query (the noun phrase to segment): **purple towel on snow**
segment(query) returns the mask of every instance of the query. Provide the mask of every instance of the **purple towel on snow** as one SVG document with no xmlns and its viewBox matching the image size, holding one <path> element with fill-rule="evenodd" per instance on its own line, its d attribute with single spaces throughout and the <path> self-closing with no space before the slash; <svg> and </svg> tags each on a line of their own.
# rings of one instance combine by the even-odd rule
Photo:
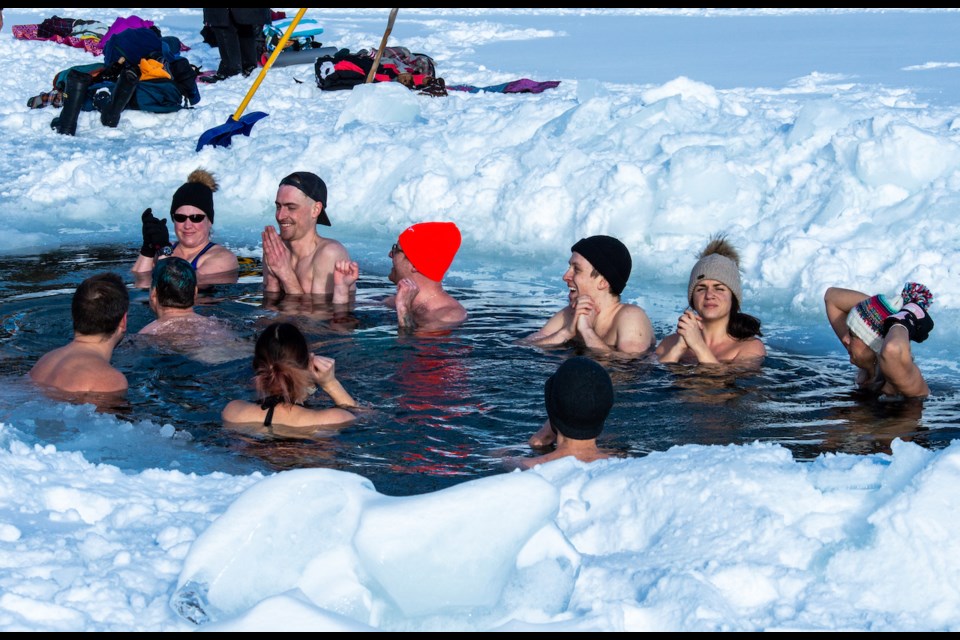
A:
<svg viewBox="0 0 960 640">
<path fill-rule="evenodd" d="M 557 87 L 561 81 L 552 81 L 538 82 L 524 78 L 519 80 L 485 87 L 479 87 L 468 85 L 463 85 L 447 86 L 447 90 L 464 91 L 471 93 L 477 93 L 481 91 L 488 92 L 511 93 L 539 93 L 545 90 Z"/>
<path fill-rule="evenodd" d="M 547 89 L 553 88 L 557 87 L 561 82 L 557 81 L 538 82 L 527 79 L 521 79 L 516 81 L 509 83 L 503 91 L 505 93 L 539 93 Z"/>
</svg>

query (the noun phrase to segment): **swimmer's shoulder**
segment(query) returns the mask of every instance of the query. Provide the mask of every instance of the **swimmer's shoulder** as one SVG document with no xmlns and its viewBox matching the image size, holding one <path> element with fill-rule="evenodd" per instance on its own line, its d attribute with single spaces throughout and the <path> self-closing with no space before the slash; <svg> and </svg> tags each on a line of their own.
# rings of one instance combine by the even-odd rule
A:
<svg viewBox="0 0 960 640">
<path fill-rule="evenodd" d="M 758 337 L 754 336 L 740 341 L 735 358 L 737 360 L 760 358 L 764 358 L 767 354 L 765 346 Z"/>
<path fill-rule="evenodd" d="M 224 246 L 220 244 L 215 244 L 199 258 L 197 265 L 197 270 L 198 274 L 211 275 L 231 272 L 239 270 L 239 262 L 237 257 L 234 253 Z"/>
<path fill-rule="evenodd" d="M 336 427 L 343 426 L 355 420 L 354 414 L 338 407 L 319 409 L 297 405 L 279 404 L 275 407 L 272 421 L 273 425 L 278 427 L 301 428 Z M 240 424 L 263 424 L 267 410 L 262 408 L 260 404 L 241 400 L 233 400 L 225 406 L 221 413 L 221 418 L 225 423 Z"/>
<path fill-rule="evenodd" d="M 630 303 L 622 303 L 620 307 L 617 311 L 615 325 L 623 328 L 634 327 L 645 333 L 652 333 L 652 324 L 646 312 L 640 306 Z"/>
<path fill-rule="evenodd" d="M 71 393 L 120 393 L 128 390 L 128 381 L 123 373 L 104 360 L 91 354 L 78 352 L 67 345 L 49 352 L 41 357 L 30 371 L 29 376 L 35 383 Z"/>
</svg>

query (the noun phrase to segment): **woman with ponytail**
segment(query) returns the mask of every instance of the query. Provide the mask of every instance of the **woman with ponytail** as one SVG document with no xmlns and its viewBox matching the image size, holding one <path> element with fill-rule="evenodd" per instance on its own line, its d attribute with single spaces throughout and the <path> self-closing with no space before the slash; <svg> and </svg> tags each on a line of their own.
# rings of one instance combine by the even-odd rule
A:
<svg viewBox="0 0 960 640">
<path fill-rule="evenodd" d="M 660 362 L 708 363 L 759 362 L 766 356 L 765 347 L 759 338 L 761 334 L 759 319 L 739 311 L 742 294 L 738 253 L 721 234 L 711 239 L 691 272 L 688 287 L 688 300 L 690 307 L 680 316 L 676 332 L 666 337 L 655 349 Z"/>
<path fill-rule="evenodd" d="M 274 323 L 265 329 L 257 340 L 253 363 L 255 375 L 254 382 L 258 395 L 256 403 L 239 400 L 231 401 L 223 410 L 222 417 L 225 422 L 236 424 L 261 424 L 265 427 L 286 427 L 297 428 L 341 426 L 352 421 L 355 415 L 340 407 L 355 407 L 356 403 L 335 377 L 334 359 L 310 354 L 304 334 L 294 325 L 289 323 Z M 336 404 L 337 408 L 315 409 L 304 406 L 305 400 L 319 388 L 324 390 Z"/>
</svg>

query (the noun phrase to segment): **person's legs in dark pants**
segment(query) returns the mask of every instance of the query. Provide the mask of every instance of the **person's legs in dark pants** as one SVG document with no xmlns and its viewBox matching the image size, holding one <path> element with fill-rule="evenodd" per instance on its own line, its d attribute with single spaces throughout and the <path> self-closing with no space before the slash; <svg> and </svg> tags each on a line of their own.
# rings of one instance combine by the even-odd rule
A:
<svg viewBox="0 0 960 640">
<path fill-rule="evenodd" d="M 218 45 L 221 59 L 217 73 L 221 76 L 226 77 L 236 75 L 242 72 L 241 61 L 241 48 L 236 25 L 231 24 L 230 26 L 213 28 Z"/>
<path fill-rule="evenodd" d="M 239 42 L 239 49 L 243 75 L 249 75 L 252 71 L 258 67 L 259 63 L 257 47 L 257 33 L 263 29 L 258 25 L 236 25 L 236 29 Z"/>
</svg>

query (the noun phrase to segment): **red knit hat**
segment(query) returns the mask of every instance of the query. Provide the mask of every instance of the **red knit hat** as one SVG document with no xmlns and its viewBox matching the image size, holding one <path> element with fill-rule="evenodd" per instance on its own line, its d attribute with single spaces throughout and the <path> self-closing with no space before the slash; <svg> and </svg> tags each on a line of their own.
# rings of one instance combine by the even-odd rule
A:
<svg viewBox="0 0 960 640">
<path fill-rule="evenodd" d="M 424 222 L 412 225 L 400 235 L 398 242 L 402 251 L 415 268 L 426 277 L 437 282 L 440 282 L 453 260 L 461 244 L 461 235 L 456 225 L 452 222 Z"/>
</svg>

